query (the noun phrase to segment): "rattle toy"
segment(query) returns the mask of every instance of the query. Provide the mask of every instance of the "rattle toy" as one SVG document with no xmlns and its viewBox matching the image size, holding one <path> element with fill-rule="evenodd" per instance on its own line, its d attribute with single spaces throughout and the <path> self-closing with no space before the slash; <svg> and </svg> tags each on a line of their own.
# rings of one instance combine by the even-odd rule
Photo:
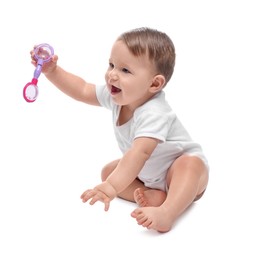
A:
<svg viewBox="0 0 256 260">
<path fill-rule="evenodd" d="M 50 61 L 52 57 L 54 54 L 54 50 L 49 44 L 45 43 L 41 44 L 40 44 L 35 48 L 34 52 L 34 56 L 37 61 L 37 64 L 35 69 L 34 72 L 33 78 L 31 82 L 27 83 L 23 89 L 23 95 L 24 99 L 28 102 L 34 102 L 36 99 L 38 95 L 38 89 L 37 82 L 38 84 L 38 79 L 41 73 L 43 64 L 46 62 Z"/>
</svg>

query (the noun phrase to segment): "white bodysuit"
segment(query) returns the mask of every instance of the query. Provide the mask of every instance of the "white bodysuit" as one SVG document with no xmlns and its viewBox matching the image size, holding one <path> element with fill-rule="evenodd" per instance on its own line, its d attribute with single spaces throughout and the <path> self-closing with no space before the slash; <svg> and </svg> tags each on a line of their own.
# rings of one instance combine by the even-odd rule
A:
<svg viewBox="0 0 256 260">
<path fill-rule="evenodd" d="M 117 125 L 119 114 L 121 107 L 114 103 L 106 85 L 96 87 L 96 93 L 99 103 L 104 107 L 111 110 L 112 112 L 113 125 L 115 134 L 119 147 L 123 154 L 130 148 L 134 139 L 140 137 L 151 137 L 159 140 L 159 143 L 137 177 L 143 182 L 145 186 L 166 191 L 166 175 L 168 170 L 176 158 L 184 154 L 197 156 L 203 160 L 208 168 L 207 160 L 204 155 L 200 145 L 192 140 L 190 136 L 177 117 L 165 99 L 165 93 L 162 91 L 158 93 L 152 98 L 141 106 L 136 109 L 132 118 L 124 124 L 120 126 Z"/>
</svg>

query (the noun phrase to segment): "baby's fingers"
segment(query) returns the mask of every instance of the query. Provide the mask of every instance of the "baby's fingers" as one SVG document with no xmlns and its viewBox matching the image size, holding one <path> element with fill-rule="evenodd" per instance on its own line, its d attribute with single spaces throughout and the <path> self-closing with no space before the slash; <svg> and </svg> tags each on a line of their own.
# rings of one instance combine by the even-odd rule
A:
<svg viewBox="0 0 256 260">
<path fill-rule="evenodd" d="M 110 205 L 110 201 L 109 197 L 104 194 L 103 192 L 99 191 L 92 197 L 92 198 L 90 202 L 90 205 L 94 205 L 95 203 L 95 202 L 99 201 L 103 203 L 104 203 L 104 210 L 107 211 L 108 211 Z"/>
<path fill-rule="evenodd" d="M 102 192 L 97 190 L 89 189 L 90 190 L 86 190 L 81 196 L 81 198 L 83 202 L 88 202 L 86 201 L 90 200 L 89 204 L 92 205 L 93 205 L 98 201 L 103 202 L 105 206 L 104 209 L 106 211 L 108 211 L 110 204 L 110 199 L 106 194 Z"/>
<path fill-rule="evenodd" d="M 91 189 L 89 189 L 84 192 L 83 193 L 80 197 L 81 198 L 83 202 L 86 202 L 95 195 L 95 192 Z"/>
</svg>

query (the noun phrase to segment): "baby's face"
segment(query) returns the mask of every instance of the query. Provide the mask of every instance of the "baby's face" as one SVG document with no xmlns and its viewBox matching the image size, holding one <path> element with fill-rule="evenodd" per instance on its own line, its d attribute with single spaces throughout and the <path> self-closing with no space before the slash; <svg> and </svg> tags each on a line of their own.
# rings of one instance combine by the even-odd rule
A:
<svg viewBox="0 0 256 260">
<path fill-rule="evenodd" d="M 109 62 L 109 66 L 105 74 L 105 78 L 108 88 L 115 103 L 119 105 L 131 105 L 137 107 L 143 103 L 153 95 L 150 91 L 150 88 L 156 74 L 153 66 L 146 55 L 141 56 L 137 57 L 132 54 L 124 43 L 124 42 L 119 40 L 114 43 L 111 52 Z"/>
</svg>

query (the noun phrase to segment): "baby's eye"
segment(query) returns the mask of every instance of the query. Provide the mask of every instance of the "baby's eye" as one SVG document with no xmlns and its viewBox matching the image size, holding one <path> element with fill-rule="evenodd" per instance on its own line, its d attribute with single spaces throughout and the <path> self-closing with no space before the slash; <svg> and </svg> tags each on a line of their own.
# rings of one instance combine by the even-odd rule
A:
<svg viewBox="0 0 256 260">
<path fill-rule="evenodd" d="M 130 73 L 130 71 L 128 69 L 124 68 L 121 70 L 125 73 Z"/>
<path fill-rule="evenodd" d="M 109 68 L 114 68 L 114 67 L 113 63 L 109 63 Z"/>
</svg>

